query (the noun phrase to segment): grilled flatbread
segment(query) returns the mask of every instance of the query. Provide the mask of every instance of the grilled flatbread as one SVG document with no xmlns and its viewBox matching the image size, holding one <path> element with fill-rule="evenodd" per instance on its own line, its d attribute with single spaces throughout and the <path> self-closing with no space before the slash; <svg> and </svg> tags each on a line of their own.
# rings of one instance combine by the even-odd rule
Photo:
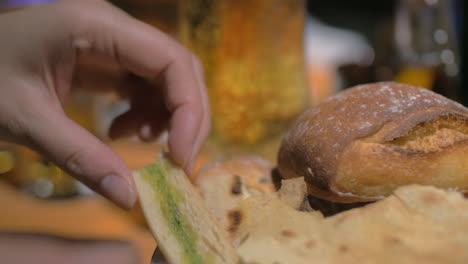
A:
<svg viewBox="0 0 468 264">
<path fill-rule="evenodd" d="M 168 158 L 160 157 L 157 162 L 134 173 L 134 177 L 143 210 L 151 230 L 159 246 L 162 253 L 168 262 L 172 264 L 232 264 L 239 263 L 239 259 L 226 234 L 220 229 L 216 220 L 209 211 L 183 171 L 175 166 Z"/>
<path fill-rule="evenodd" d="M 468 263 L 468 205 L 468 201 L 458 192 L 446 191 L 432 187 L 413 185 L 400 188 L 384 200 L 326 218 L 318 212 L 307 213 L 296 211 L 275 197 L 253 197 L 244 201 L 241 208 L 245 220 L 239 228 L 237 239 L 241 245 L 237 249 L 244 263 L 267 264 L 275 263 L 280 264 L 319 264 L 406 263 L 423 263 L 427 264 L 444 263 Z"/>
</svg>

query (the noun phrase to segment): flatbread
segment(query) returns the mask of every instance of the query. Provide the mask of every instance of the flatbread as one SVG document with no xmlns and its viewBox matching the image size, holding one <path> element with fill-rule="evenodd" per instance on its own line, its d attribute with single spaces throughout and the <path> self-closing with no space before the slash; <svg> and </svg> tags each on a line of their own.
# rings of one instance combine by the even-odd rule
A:
<svg viewBox="0 0 468 264">
<path fill-rule="evenodd" d="M 157 162 L 134 173 L 134 178 L 142 207 L 151 230 L 159 246 L 161 252 L 170 264 L 232 264 L 239 263 L 239 259 L 227 236 L 219 226 L 215 218 L 210 212 L 182 170 L 176 167 L 168 158 L 160 157 Z"/>
<path fill-rule="evenodd" d="M 209 209 L 217 219 L 222 229 L 230 235 L 236 232 L 238 226 L 242 220 L 239 216 L 238 211 L 238 207 L 241 201 L 251 196 L 266 193 L 274 193 L 275 189 L 270 176 L 273 165 L 267 161 L 259 157 L 250 155 L 241 156 L 222 162 L 210 164 L 201 169 L 195 180 L 195 185 L 200 192 L 205 203 Z"/>
<path fill-rule="evenodd" d="M 460 193 L 441 190 L 433 187 L 413 185 L 399 188 L 390 196 L 384 200 L 326 218 L 318 212 L 307 213 L 294 210 L 283 202 L 274 197 L 252 197 L 242 202 L 241 209 L 245 220 L 239 228 L 236 239 L 239 244 L 237 250 L 244 262 L 248 264 L 307 264 L 322 264 L 403 263 L 445 263 L 468 263 L 468 201 Z"/>
</svg>

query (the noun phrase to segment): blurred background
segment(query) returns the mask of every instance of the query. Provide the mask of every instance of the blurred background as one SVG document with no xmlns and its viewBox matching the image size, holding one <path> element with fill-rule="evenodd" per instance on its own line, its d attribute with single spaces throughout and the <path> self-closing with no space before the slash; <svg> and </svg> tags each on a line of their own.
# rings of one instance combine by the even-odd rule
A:
<svg viewBox="0 0 468 264">
<path fill-rule="evenodd" d="M 200 157 L 198 166 L 239 154 L 256 153 L 275 163 L 276 154 L 281 138 L 289 125 L 303 110 L 350 86 L 377 81 L 396 81 L 423 87 L 468 105 L 466 41 L 466 4 L 461 0 L 350 0 L 346 1 L 330 0 L 180 0 L 115 0 L 111 2 L 137 18 L 158 28 L 178 39 L 200 57 L 204 64 L 213 113 L 213 131 Z M 135 246 L 143 264 L 148 262 L 156 245 L 146 227 L 145 221 L 139 207 L 129 212 L 122 211 L 94 193 L 42 157 L 24 148 L 0 142 L 0 231 L 12 231 L 48 234 L 77 239 L 100 239 L 128 241 Z M 112 119 L 129 108 L 127 102 L 114 94 L 91 94 L 76 90 L 65 108 L 69 116 L 106 142 L 122 156 L 130 168 L 135 170 L 153 162 L 164 145 L 165 137 L 152 144 L 143 144 L 132 138 L 110 142 L 106 133 Z M 53 1 L 49 0 L 0 0 L 0 11 L 5 12 Z"/>
</svg>

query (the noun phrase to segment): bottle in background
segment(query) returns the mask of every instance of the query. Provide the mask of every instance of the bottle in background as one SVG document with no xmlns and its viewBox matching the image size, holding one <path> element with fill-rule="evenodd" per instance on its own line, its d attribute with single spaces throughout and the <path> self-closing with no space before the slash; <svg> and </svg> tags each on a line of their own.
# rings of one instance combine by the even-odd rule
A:
<svg viewBox="0 0 468 264">
<path fill-rule="evenodd" d="M 454 25 L 453 12 L 453 0 L 400 0 L 396 10 L 393 35 L 394 55 L 389 58 L 391 72 L 386 72 L 391 76 L 378 75 L 376 80 L 383 80 L 390 78 L 396 81 L 426 88 L 443 95 L 454 100 L 460 100 L 459 56 Z"/>
<path fill-rule="evenodd" d="M 204 64 L 213 118 L 213 133 L 210 141 L 223 153 L 256 153 L 274 160 L 280 139 L 290 123 L 303 111 L 307 100 L 307 94 L 303 45 L 303 38 L 305 11 L 304 0 L 180 0 L 179 5 L 179 35 L 182 42 L 200 57 Z"/>
<path fill-rule="evenodd" d="M 384 21 L 378 28 L 375 38 L 375 60 L 369 65 L 351 64 L 342 66 L 339 70 L 343 79 L 345 88 L 364 83 L 383 81 L 394 81 L 426 88 L 457 101 L 461 101 L 460 65 L 459 61 L 460 56 L 457 44 L 457 36 L 455 30 L 455 18 L 454 7 L 457 0 L 397 0 L 393 18 Z"/>
</svg>

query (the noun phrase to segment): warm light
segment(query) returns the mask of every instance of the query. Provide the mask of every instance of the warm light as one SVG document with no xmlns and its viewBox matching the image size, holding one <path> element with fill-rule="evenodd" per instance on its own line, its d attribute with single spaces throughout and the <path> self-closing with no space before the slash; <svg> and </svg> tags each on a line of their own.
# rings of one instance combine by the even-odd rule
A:
<svg viewBox="0 0 468 264">
<path fill-rule="evenodd" d="M 50 181 L 47 179 L 40 179 L 35 182 L 34 183 L 32 187 L 33 189 L 34 194 L 41 198 L 46 198 L 52 196 L 54 191 L 54 184 Z"/>
<path fill-rule="evenodd" d="M 15 159 L 10 151 L 0 151 L 0 174 L 5 173 L 13 169 L 13 168 L 15 164 Z"/>
<path fill-rule="evenodd" d="M 258 0 L 254 1 L 244 0 L 222 0 L 217 1 L 185 0 L 180 1 L 181 17 L 179 25 L 180 38 L 183 43 L 198 55 L 204 64 L 213 117 L 213 133 L 210 142 L 215 142 L 222 152 L 228 152 L 235 147 L 243 151 L 259 151 L 261 145 L 271 141 L 276 143 L 288 126 L 305 108 L 307 97 L 307 89 L 303 49 L 304 13 L 304 2 L 300 0 L 286 0 L 280 1 Z"/>
</svg>

